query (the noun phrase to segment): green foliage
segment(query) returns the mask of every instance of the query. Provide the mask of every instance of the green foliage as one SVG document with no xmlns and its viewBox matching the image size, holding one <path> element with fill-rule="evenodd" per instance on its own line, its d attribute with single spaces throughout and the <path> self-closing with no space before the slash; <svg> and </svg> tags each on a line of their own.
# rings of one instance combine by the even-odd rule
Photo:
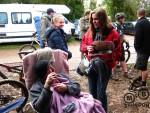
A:
<svg viewBox="0 0 150 113">
<path fill-rule="evenodd" d="M 92 10 L 96 8 L 96 2 L 91 1 L 90 5 L 90 9 L 92 9 Z"/>
<path fill-rule="evenodd" d="M 26 3 L 27 4 L 32 2 L 28 0 L 0 0 L 0 4 L 15 3 Z"/>
<path fill-rule="evenodd" d="M 66 2 L 63 0 L 38 0 L 41 2 L 39 3 L 48 4 L 64 4 Z M 37 0 L 35 0 L 35 1 L 36 1 Z"/>
<path fill-rule="evenodd" d="M 105 0 L 104 3 L 106 4 L 106 8 L 109 16 L 110 16 L 113 21 L 114 21 L 115 14 L 118 12 L 124 12 L 124 9 L 123 8 L 125 0 Z"/>
<path fill-rule="evenodd" d="M 126 0 L 124 6 L 124 8 L 126 16 L 126 20 L 133 21 L 131 20 L 136 20 L 137 18 L 136 13 L 139 6 L 139 2 L 138 1 L 140 0 L 131 0 L 133 1 L 129 0 Z"/>
<path fill-rule="evenodd" d="M 84 7 L 81 0 L 65 0 L 65 4 L 70 8 L 71 12 L 67 15 L 65 16 L 69 19 L 72 20 L 80 18 L 84 12 Z"/>
<path fill-rule="evenodd" d="M 145 10 L 146 8 L 146 16 L 149 17 L 150 17 L 150 7 L 146 7 Z"/>
<path fill-rule="evenodd" d="M 108 13 L 109 16 L 111 17 L 112 21 L 115 21 L 115 17 L 114 19 L 116 13 L 119 12 L 124 12 L 126 16 L 126 20 L 135 20 L 137 18 L 136 15 L 136 10 L 137 10 L 139 6 L 140 0 L 105 0 L 104 3 L 106 5 L 106 9 Z"/>
</svg>

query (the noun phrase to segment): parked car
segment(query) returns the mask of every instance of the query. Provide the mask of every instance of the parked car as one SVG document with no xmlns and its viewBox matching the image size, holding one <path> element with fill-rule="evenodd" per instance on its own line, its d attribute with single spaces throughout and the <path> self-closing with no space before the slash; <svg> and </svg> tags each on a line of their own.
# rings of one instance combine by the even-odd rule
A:
<svg viewBox="0 0 150 113">
<path fill-rule="evenodd" d="M 126 21 L 124 24 L 124 34 L 129 35 L 134 35 L 135 33 L 135 27 L 136 21 Z M 116 23 L 114 22 L 112 22 L 113 27 L 115 28 L 116 27 Z"/>
<path fill-rule="evenodd" d="M 78 39 L 80 34 L 80 28 L 79 23 L 79 19 L 75 19 L 73 22 L 73 23 L 75 27 L 75 33 L 74 34 L 76 39 Z"/>
<path fill-rule="evenodd" d="M 130 35 L 134 35 L 135 33 L 135 26 L 136 22 L 134 21 L 128 21 L 124 23 L 124 28 L 125 26 L 124 33 L 125 34 Z"/>
<path fill-rule="evenodd" d="M 72 34 L 73 36 L 75 32 L 75 25 L 71 22 L 65 17 L 64 16 L 65 23 L 63 29 L 66 35 L 67 40 L 71 38 Z"/>
</svg>

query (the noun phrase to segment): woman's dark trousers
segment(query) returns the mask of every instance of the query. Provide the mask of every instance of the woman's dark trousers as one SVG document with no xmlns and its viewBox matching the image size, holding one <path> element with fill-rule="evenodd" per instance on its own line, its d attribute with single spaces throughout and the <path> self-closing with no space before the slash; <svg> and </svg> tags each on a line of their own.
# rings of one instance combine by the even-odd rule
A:
<svg viewBox="0 0 150 113">
<path fill-rule="evenodd" d="M 107 99 L 106 90 L 107 86 L 111 73 L 111 69 L 107 69 L 109 68 L 106 66 L 104 61 L 98 58 L 96 58 L 92 60 L 91 61 L 89 68 L 88 74 L 89 90 L 91 94 L 92 94 L 94 98 L 100 100 L 102 103 L 102 105 L 106 112 L 107 112 Z"/>
</svg>

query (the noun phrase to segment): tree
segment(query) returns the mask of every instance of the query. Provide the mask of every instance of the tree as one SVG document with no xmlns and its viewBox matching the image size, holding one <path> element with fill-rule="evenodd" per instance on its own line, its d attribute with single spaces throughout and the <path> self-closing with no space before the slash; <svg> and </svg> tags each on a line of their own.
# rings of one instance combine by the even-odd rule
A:
<svg viewBox="0 0 150 113">
<path fill-rule="evenodd" d="M 136 16 L 137 9 L 138 9 L 140 4 L 140 0 L 131 0 L 133 1 L 129 0 L 126 0 L 124 4 L 124 10 L 126 15 L 126 19 L 130 21 L 138 19 L 137 18 L 137 14 Z"/>
<path fill-rule="evenodd" d="M 65 0 L 39 0 L 38 1 L 40 1 L 41 4 L 65 4 Z M 38 0 L 35 0 L 33 1 L 35 2 Z"/>
<path fill-rule="evenodd" d="M 27 4 L 32 2 L 28 0 L 1 0 L 0 3 L 1 4 L 14 3 L 27 3 Z"/>
<path fill-rule="evenodd" d="M 96 8 L 96 1 L 92 0 L 94 1 L 90 1 L 90 9 L 92 9 L 92 10 Z"/>
<path fill-rule="evenodd" d="M 67 15 L 65 16 L 67 17 L 71 20 L 78 19 L 82 16 L 84 12 L 84 8 L 83 4 L 81 0 L 65 0 L 65 4 L 70 8 L 71 12 Z"/>
<path fill-rule="evenodd" d="M 106 9 L 107 11 L 109 16 L 111 17 L 112 21 L 114 21 L 115 14 L 118 12 L 122 12 L 125 10 L 123 8 L 125 0 L 105 0 L 104 3 L 106 5 Z"/>
<path fill-rule="evenodd" d="M 138 9 L 140 2 L 140 0 L 105 0 L 104 3 L 106 5 L 106 9 L 108 13 L 112 20 L 113 21 L 116 19 L 114 18 L 116 13 L 119 12 L 124 12 L 126 17 L 126 20 L 135 20 L 137 18 L 136 15 L 136 10 Z"/>
</svg>

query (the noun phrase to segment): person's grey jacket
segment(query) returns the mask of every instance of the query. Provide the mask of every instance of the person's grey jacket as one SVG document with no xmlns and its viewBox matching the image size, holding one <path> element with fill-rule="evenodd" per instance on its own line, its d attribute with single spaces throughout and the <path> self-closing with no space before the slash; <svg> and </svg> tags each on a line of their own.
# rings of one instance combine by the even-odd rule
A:
<svg viewBox="0 0 150 113">
<path fill-rule="evenodd" d="M 41 37 L 44 41 L 45 39 L 45 32 L 47 28 L 52 26 L 51 19 L 52 18 L 49 14 L 49 17 L 47 14 L 46 16 L 42 16 L 41 19 L 41 33 L 40 31 Z"/>
<path fill-rule="evenodd" d="M 50 108 L 50 102 L 53 92 L 49 89 L 44 88 L 44 87 L 43 83 L 39 80 L 36 80 L 36 81 L 32 86 L 29 92 L 31 100 L 32 105 L 34 109 L 40 113 L 50 113 L 50 111 L 48 110 L 50 110 L 49 106 Z M 65 93 L 68 93 L 70 95 L 75 96 L 80 94 L 80 85 L 74 81 L 70 80 L 66 75 L 61 75 L 63 74 L 59 75 L 64 78 L 66 78 L 70 81 L 69 82 L 67 85 L 68 91 Z"/>
<path fill-rule="evenodd" d="M 79 21 L 80 29 L 80 39 L 82 39 L 82 36 L 85 34 L 89 27 L 89 19 L 85 19 L 83 16 L 82 19 L 81 17 Z"/>
</svg>

